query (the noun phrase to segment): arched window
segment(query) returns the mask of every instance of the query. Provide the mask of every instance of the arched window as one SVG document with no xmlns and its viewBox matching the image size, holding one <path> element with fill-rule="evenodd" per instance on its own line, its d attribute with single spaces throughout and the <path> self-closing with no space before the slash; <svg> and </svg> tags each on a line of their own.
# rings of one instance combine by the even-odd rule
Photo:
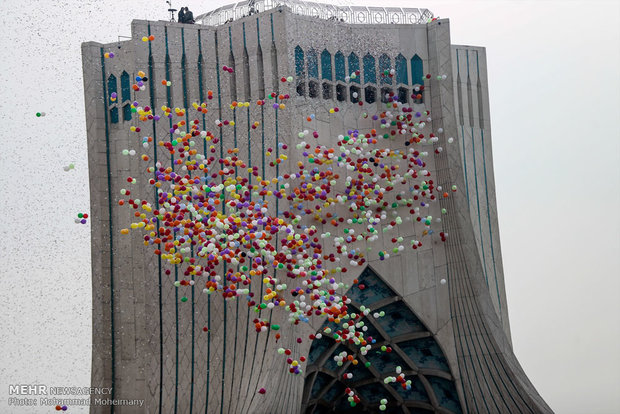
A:
<svg viewBox="0 0 620 414">
<path fill-rule="evenodd" d="M 332 80 L 332 69 L 331 54 L 325 49 L 324 49 L 321 54 L 321 71 L 322 79 L 328 80 Z"/>
<path fill-rule="evenodd" d="M 345 59 L 343 53 L 339 51 L 335 54 L 334 58 L 335 64 L 335 75 L 336 81 L 340 81 L 344 82 L 347 75 L 346 76 Z"/>
<path fill-rule="evenodd" d="M 117 94 L 117 80 L 115 76 L 111 74 L 108 79 L 107 84 L 107 89 L 109 104 L 115 104 L 118 100 L 118 98 L 112 98 L 112 93 Z M 116 105 L 110 109 L 110 123 L 118 123 L 118 109 Z"/>
<path fill-rule="evenodd" d="M 412 57 L 411 62 L 412 84 L 423 84 L 424 80 L 423 63 L 421 58 L 417 54 Z"/>
<path fill-rule="evenodd" d="M 123 71 L 121 75 L 121 81 L 122 101 L 124 102 L 128 100 L 131 100 L 131 89 L 129 75 L 126 71 Z"/>
<path fill-rule="evenodd" d="M 107 87 L 108 91 L 108 98 L 110 103 L 114 103 L 119 98 L 115 98 L 113 101 L 112 95 L 113 93 L 117 94 L 117 81 L 116 77 L 112 74 L 111 74 L 108 79 Z"/>
<path fill-rule="evenodd" d="M 382 54 L 379 59 L 379 67 L 381 79 L 381 83 L 388 84 L 392 84 L 392 80 L 390 76 L 389 77 L 389 72 L 391 68 L 391 60 L 387 54 Z"/>
<path fill-rule="evenodd" d="M 363 57 L 364 79 L 364 83 L 376 83 L 377 78 L 376 75 L 375 59 L 372 55 L 368 54 Z"/>
<path fill-rule="evenodd" d="M 407 65 L 406 58 L 400 53 L 395 60 L 396 83 L 408 85 L 408 80 Z"/>
<path fill-rule="evenodd" d="M 304 58 L 304 54 L 303 50 L 300 46 L 296 46 L 295 49 L 295 59 L 296 77 L 301 78 L 305 76 Z"/>
<path fill-rule="evenodd" d="M 349 75 L 353 74 L 355 72 L 360 70 L 360 65 L 359 58 L 355 53 L 351 53 L 348 58 L 348 65 Z M 352 79 L 353 82 L 360 83 L 360 79 L 361 78 L 357 77 L 354 79 Z"/>
<path fill-rule="evenodd" d="M 318 57 L 316 52 L 314 49 L 310 49 L 307 54 L 307 58 L 308 74 L 309 78 L 313 78 L 317 79 L 319 78 L 318 69 Z"/>
</svg>

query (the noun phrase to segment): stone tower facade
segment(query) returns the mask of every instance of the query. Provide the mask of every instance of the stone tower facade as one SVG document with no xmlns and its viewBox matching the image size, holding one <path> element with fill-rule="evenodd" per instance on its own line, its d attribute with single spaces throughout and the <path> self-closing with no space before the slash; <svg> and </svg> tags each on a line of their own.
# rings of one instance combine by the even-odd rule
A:
<svg viewBox="0 0 620 414">
<path fill-rule="evenodd" d="M 441 18 L 427 23 L 428 11 L 417 10 L 316 7 L 302 9 L 303 1 L 280 6 L 265 1 L 241 8 L 228 7 L 197 18 L 197 24 L 133 20 L 131 40 L 107 44 L 89 42 L 82 45 L 89 159 L 92 230 L 93 328 L 92 386 L 113 387 L 113 399 L 145 399 L 145 406 L 93 406 L 92 413 L 276 413 L 379 412 L 380 399 L 388 399 L 387 413 L 551 413 L 528 379 L 512 352 L 495 200 L 485 48 L 451 45 L 449 21 Z M 336 365 L 332 357 L 348 347 L 332 338 L 308 339 L 321 327 L 330 326 L 323 316 L 312 316 L 310 323 L 283 328 L 277 343 L 273 335 L 255 331 L 252 321 L 258 316 L 245 300 L 228 301 L 218 294 L 205 294 L 199 277 L 194 285 L 175 287 L 175 281 L 188 280 L 179 266 L 171 266 L 148 249 L 140 232 L 120 233 L 134 221 L 134 210 L 117 206 L 120 199 L 157 201 L 156 190 L 149 183 L 155 175 L 122 151 L 131 148 L 163 166 L 186 172 L 158 142 L 172 141 L 175 118 L 141 121 L 131 107 L 135 100 L 138 106 L 187 108 L 187 123 L 195 118 L 218 138 L 217 145 L 198 140 L 195 148 L 207 155 L 223 156 L 237 147 L 239 157 L 268 180 L 296 170 L 303 157 L 294 150 L 299 132 L 309 128 L 308 114 L 313 114 L 311 128 L 319 134 L 315 144 L 333 146 L 339 134 L 352 129 L 364 131 L 379 127 L 371 115 L 382 111 L 391 92 L 416 113 L 430 112 L 427 131 L 443 131 L 427 147 L 426 168 L 439 186 L 459 188 L 455 195 L 430 205 L 427 215 L 443 218 L 439 227 L 449 236 L 444 243 L 438 233 L 428 235 L 423 246 L 392 255 L 389 261 L 370 256 L 367 262 L 340 275 L 342 282 L 350 286 L 356 278 L 366 289 L 352 288 L 347 292 L 353 308 L 369 306 L 387 316 L 366 323 L 378 346 L 390 346 L 389 357 L 371 352 L 360 360 L 373 363 L 369 366 Z M 423 229 L 413 220 L 407 220 L 379 238 L 378 245 L 390 250 L 389 234 L 408 240 L 422 239 Z M 291 375 L 285 359 L 275 351 L 281 346 L 307 358 L 301 375 Z M 412 381 L 412 389 L 404 391 L 382 381 L 398 365 Z M 261 310 L 259 316 L 284 327 L 289 325 L 285 313 Z M 283 144 L 293 149 L 284 163 L 271 164 L 268 153 L 282 150 Z M 362 402 L 351 408 L 344 389 L 355 389 Z M 276 215 L 291 207 L 285 198 L 269 206 Z M 193 103 L 208 102 L 208 113 L 189 114 Z M 285 109 L 269 107 L 282 94 L 289 94 Z M 148 78 L 137 91 L 132 88 L 139 70 Z M 250 291 L 260 298 L 263 294 L 262 283 L 250 284 Z M 253 103 L 247 107 L 230 107 L 232 101 Z M 152 144 L 143 150 L 143 137 L 152 137 Z M 352 380 L 343 379 L 343 372 L 355 372 Z M 383 76 L 386 69 L 395 69 L 393 77 Z M 127 184 L 127 177 L 136 178 L 137 185 Z M 235 68 L 233 73 L 221 71 L 223 66 Z M 406 150 L 402 142 L 389 145 Z M 264 98 L 270 105 L 254 105 Z M 130 188 L 131 197 L 120 194 Z"/>
</svg>

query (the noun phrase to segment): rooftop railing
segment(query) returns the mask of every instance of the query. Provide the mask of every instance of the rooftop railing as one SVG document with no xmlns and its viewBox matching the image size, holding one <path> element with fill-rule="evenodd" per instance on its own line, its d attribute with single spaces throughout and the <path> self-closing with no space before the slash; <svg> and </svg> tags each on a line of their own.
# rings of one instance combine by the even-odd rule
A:
<svg viewBox="0 0 620 414">
<path fill-rule="evenodd" d="M 385 7 L 338 6 L 300 0 L 246 0 L 241 2 L 227 5 L 199 16 L 195 19 L 196 23 L 205 25 L 214 26 L 222 25 L 244 17 L 280 7 L 287 7 L 295 14 L 328 20 L 339 21 L 351 24 L 417 24 L 424 23 L 433 18 L 433 14 L 429 9 Z"/>
</svg>

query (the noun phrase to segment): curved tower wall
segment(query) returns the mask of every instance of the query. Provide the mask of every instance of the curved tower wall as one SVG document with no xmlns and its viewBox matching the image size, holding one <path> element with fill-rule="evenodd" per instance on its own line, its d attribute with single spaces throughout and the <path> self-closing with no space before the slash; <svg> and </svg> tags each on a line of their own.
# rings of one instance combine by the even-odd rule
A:
<svg viewBox="0 0 620 414">
<path fill-rule="evenodd" d="M 393 255 L 388 261 L 372 260 L 367 263 L 410 307 L 439 344 L 449 365 L 463 412 L 550 412 L 515 360 L 510 344 L 493 183 L 484 48 L 451 46 L 447 19 L 423 25 L 354 25 L 294 15 L 286 7 L 247 17 L 226 25 L 215 27 L 135 20 L 132 24 L 132 40 L 119 44 L 83 43 L 83 58 L 91 192 L 93 292 L 93 386 L 113 387 L 115 399 L 145 399 L 145 407 L 92 407 L 91 412 L 214 412 L 291 413 L 301 411 L 305 376 L 289 374 L 285 358 L 275 352 L 278 347 L 290 348 L 294 355 L 307 355 L 311 345 L 308 335 L 316 332 L 324 320 L 314 316 L 310 323 L 288 327 L 286 312 L 256 314 L 243 300 L 225 301 L 220 294 L 205 295 L 200 279 L 193 287 L 174 288 L 173 281 L 185 279 L 181 270 L 162 261 L 145 245 L 138 230 L 124 237 L 118 232 L 134 221 L 133 210 L 117 206 L 121 189 L 131 189 L 131 198 L 156 202 L 145 163 L 121 155 L 122 149 L 134 149 L 141 155 L 141 137 L 150 136 L 156 142 L 170 139 L 170 126 L 181 119 L 140 122 L 135 117 L 124 121 L 124 106 L 136 99 L 141 106 L 150 105 L 160 114 L 162 105 L 189 109 L 187 120 L 197 119 L 221 140 L 212 148 L 199 141 L 198 150 L 219 157 L 235 147 L 250 167 L 257 166 L 263 177 L 270 178 L 295 170 L 301 155 L 295 151 L 298 131 L 308 129 L 320 132 L 315 143 L 331 146 L 344 129 L 370 129 L 377 125 L 361 114 L 376 112 L 382 103 L 360 105 L 337 99 L 334 56 L 337 51 L 359 55 L 364 89 L 363 57 L 367 52 L 377 58 L 385 52 L 393 61 L 400 52 L 407 60 L 408 91 L 412 92 L 411 57 L 421 57 L 424 73 L 447 74 L 447 80 L 426 82 L 423 104 L 412 104 L 415 111 L 431 110 L 432 130 L 445 129 L 438 144 L 445 151 L 427 158 L 427 168 L 438 183 L 447 189 L 454 183 L 460 188 L 456 196 L 431 205 L 428 214 L 439 218 L 442 206 L 449 211 L 442 224 L 449 237 L 444 244 L 436 234 L 422 238 L 422 226 L 407 220 L 374 244 L 375 250 L 392 248 L 387 236 L 424 240 L 421 248 Z M 308 98 L 309 73 L 296 77 L 295 46 L 307 51 L 314 47 L 319 57 L 319 87 L 324 81 L 333 87 L 332 99 Z M 265 105 L 232 110 L 228 104 L 233 100 L 254 102 L 273 91 L 292 95 L 284 111 Z M 144 91 L 122 98 L 120 79 L 125 70 L 132 82 L 140 69 L 150 78 Z M 251 321 L 258 316 L 287 327 L 276 344 L 273 334 L 256 333 Z M 277 151 L 278 142 L 288 144 L 289 160 L 276 166 L 269 165 L 268 148 Z M 167 151 L 153 144 L 146 153 L 165 167 L 175 166 Z M 331 80 L 323 78 L 320 55 L 325 48 L 331 54 Z M 111 74 L 118 79 L 119 100 L 114 104 L 108 100 Z M 350 267 L 341 277 L 349 285 L 365 267 Z M 208 114 L 191 111 L 192 102 L 208 102 Z M 279 214 L 289 202 L 280 199 L 269 213 Z M 216 128 L 215 120 L 234 120 L 234 127 Z M 262 297 L 261 283 L 252 283 L 251 292 Z M 296 85 L 304 82 L 306 96 L 297 96 Z M 280 76 L 295 76 L 295 83 L 280 83 Z M 404 144 L 389 140 L 389 147 L 405 150 Z M 234 76 L 220 69 L 235 64 Z M 138 185 L 127 184 L 128 175 L 137 179 Z M 155 35 L 154 41 L 142 42 L 142 36 Z M 113 51 L 115 58 L 106 60 L 102 54 Z M 311 125 L 304 119 L 311 113 L 316 115 Z M 171 88 L 160 84 L 163 79 L 173 82 Z M 139 133 L 129 131 L 132 125 L 142 128 Z M 439 401 L 434 401 L 433 410 L 441 410 Z M 211 101 L 206 97 L 209 89 L 215 94 Z M 445 143 L 449 136 L 456 138 L 452 145 Z M 462 62 L 462 53 L 469 56 L 469 63 Z M 250 127 L 255 120 L 261 123 L 256 129 Z M 120 119 L 114 124 L 114 107 Z"/>
</svg>

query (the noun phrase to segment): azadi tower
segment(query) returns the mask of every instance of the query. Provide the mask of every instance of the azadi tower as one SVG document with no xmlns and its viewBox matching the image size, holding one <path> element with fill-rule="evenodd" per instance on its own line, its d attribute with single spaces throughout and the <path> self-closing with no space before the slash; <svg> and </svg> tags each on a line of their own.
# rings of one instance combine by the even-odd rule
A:
<svg viewBox="0 0 620 414">
<path fill-rule="evenodd" d="M 449 20 L 435 19 L 427 9 L 344 7 L 298 1 L 278 2 L 266 0 L 238 3 L 195 17 L 195 24 L 133 20 L 131 40 L 106 44 L 87 42 L 82 47 L 89 160 L 92 230 L 93 329 L 92 386 L 113 388 L 109 405 L 92 405 L 92 413 L 377 413 L 551 413 L 518 363 L 512 349 L 499 236 L 493 167 L 485 48 L 451 44 Z M 224 233 L 240 224 L 248 227 L 241 233 Z M 142 408 L 124 403 L 132 399 L 145 400 Z M 401 176 L 393 188 L 385 182 Z M 320 281 L 326 267 L 334 272 Z"/>
</svg>

